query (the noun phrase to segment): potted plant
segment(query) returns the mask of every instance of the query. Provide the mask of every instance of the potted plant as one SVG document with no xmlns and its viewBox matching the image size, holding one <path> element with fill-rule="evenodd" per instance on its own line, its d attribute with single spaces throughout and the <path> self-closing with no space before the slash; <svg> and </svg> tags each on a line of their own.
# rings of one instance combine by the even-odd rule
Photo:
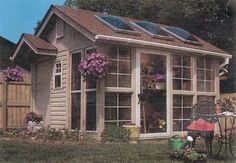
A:
<svg viewBox="0 0 236 163">
<path fill-rule="evenodd" d="M 104 78 L 106 73 L 107 67 L 107 66 L 109 63 L 107 60 L 105 55 L 101 53 L 93 52 L 95 53 L 90 53 L 86 54 L 84 59 L 80 62 L 78 69 L 85 80 L 91 79 L 94 80 L 100 80 Z"/>
<path fill-rule="evenodd" d="M 123 127 L 130 131 L 130 141 L 128 142 L 133 143 L 137 143 L 140 135 L 140 127 L 133 123 L 129 123 L 131 124 L 127 124 L 123 125 Z"/>
<path fill-rule="evenodd" d="M 187 149 L 184 153 L 184 162 L 189 163 L 203 163 L 207 162 L 207 155 L 208 154 L 204 153 L 197 152 L 191 149 Z"/>
<path fill-rule="evenodd" d="M 165 78 L 166 79 L 165 75 L 158 73 L 157 74 L 156 73 L 154 77 L 155 87 L 157 89 L 165 89 L 165 84 L 166 86 L 165 82 Z"/>
<path fill-rule="evenodd" d="M 42 115 L 38 113 L 32 112 L 31 112 L 27 114 L 25 120 L 26 118 L 26 122 L 28 126 L 28 131 L 31 133 L 35 133 L 42 129 L 44 125 L 44 123 Z"/>
</svg>

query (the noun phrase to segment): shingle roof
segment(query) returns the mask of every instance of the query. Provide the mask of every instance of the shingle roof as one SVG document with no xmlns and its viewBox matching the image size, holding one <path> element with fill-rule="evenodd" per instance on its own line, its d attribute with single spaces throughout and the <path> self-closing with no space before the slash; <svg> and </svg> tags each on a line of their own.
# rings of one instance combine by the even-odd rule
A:
<svg viewBox="0 0 236 163">
<path fill-rule="evenodd" d="M 172 41 L 165 40 L 161 39 L 153 38 L 146 34 L 142 32 L 141 31 L 141 35 L 135 35 L 119 33 L 114 31 L 102 23 L 98 21 L 95 17 L 95 15 L 99 16 L 100 15 L 108 15 L 106 14 L 79 9 L 74 9 L 69 7 L 61 6 L 53 6 L 65 15 L 93 34 L 96 35 L 105 35 L 117 37 L 126 38 L 145 41 L 164 44 L 177 46 L 196 49 L 209 51 L 219 53 L 229 54 L 228 53 L 205 41 L 195 36 L 202 45 L 202 46 L 185 43 L 176 38 Z M 122 17 L 124 19 L 130 21 L 136 21 L 138 20 Z"/>
<path fill-rule="evenodd" d="M 23 37 L 29 41 L 34 47 L 38 49 L 53 50 L 57 50 L 57 48 L 50 43 L 34 35 L 28 34 L 23 34 Z"/>
</svg>

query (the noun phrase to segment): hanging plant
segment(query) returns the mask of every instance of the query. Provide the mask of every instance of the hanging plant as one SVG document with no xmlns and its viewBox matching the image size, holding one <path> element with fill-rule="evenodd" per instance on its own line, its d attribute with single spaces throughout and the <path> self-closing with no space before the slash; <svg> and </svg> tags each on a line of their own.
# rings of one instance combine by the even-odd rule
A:
<svg viewBox="0 0 236 163">
<path fill-rule="evenodd" d="M 106 56 L 104 54 L 93 52 L 95 53 L 87 54 L 86 54 L 84 59 L 80 62 L 78 69 L 85 80 L 90 79 L 100 80 L 104 78 L 106 73 L 107 67 L 107 65 L 110 63 L 106 60 Z"/>
<path fill-rule="evenodd" d="M 3 70 L 2 69 L 3 75 L 3 77 L 4 81 L 8 82 L 12 81 L 16 81 L 19 82 L 23 81 L 23 74 L 21 70 L 19 68 L 15 67 L 8 67 L 7 69 Z"/>
</svg>

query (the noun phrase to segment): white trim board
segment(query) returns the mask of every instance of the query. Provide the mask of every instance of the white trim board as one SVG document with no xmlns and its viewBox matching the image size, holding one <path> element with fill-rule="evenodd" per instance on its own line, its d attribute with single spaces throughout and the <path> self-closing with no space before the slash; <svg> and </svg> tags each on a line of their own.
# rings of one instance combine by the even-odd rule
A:
<svg viewBox="0 0 236 163">
<path fill-rule="evenodd" d="M 97 40 L 102 40 L 115 41 L 129 43 L 138 44 L 144 46 L 151 46 L 170 49 L 177 50 L 179 50 L 187 52 L 191 52 L 198 53 L 204 55 L 211 55 L 220 57 L 225 58 L 232 58 L 232 55 L 230 55 L 226 53 L 221 53 L 209 51 L 197 49 L 185 47 L 178 46 L 166 44 L 158 43 L 156 42 L 146 41 L 134 39 L 119 37 L 110 36 L 106 35 L 101 35 L 99 34 L 95 36 L 96 41 Z"/>
</svg>

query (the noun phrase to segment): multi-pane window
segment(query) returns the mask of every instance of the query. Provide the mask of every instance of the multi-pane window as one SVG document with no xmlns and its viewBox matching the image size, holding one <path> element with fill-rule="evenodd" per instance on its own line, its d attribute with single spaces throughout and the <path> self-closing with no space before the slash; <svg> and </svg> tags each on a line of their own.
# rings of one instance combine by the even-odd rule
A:
<svg viewBox="0 0 236 163">
<path fill-rule="evenodd" d="M 81 76 L 78 72 L 77 68 L 81 60 L 81 52 L 75 52 L 77 53 L 72 53 L 71 73 L 71 103 L 72 107 L 71 114 L 71 125 L 72 129 L 80 129 L 81 111 Z"/>
<path fill-rule="evenodd" d="M 183 95 L 174 95 L 173 98 L 173 131 L 186 131 L 186 128 L 189 123 L 190 123 L 191 113 L 191 109 L 193 105 L 193 96 Z"/>
<path fill-rule="evenodd" d="M 197 91 L 208 92 L 214 92 L 214 73 L 213 64 L 213 60 L 212 58 L 198 57 L 197 60 Z"/>
<path fill-rule="evenodd" d="M 122 126 L 124 124 L 128 122 L 131 122 L 131 94 L 129 93 L 116 93 L 110 92 L 105 94 L 105 123 L 108 124 L 113 124 L 118 126 Z"/>
<path fill-rule="evenodd" d="M 62 80 L 61 82 L 62 74 L 62 66 L 61 61 L 57 62 L 55 64 L 55 69 L 54 82 L 55 82 L 54 85 L 55 88 L 61 88 L 61 86 Z"/>
<path fill-rule="evenodd" d="M 192 89 L 192 58 L 189 56 L 184 55 L 174 54 L 172 60 L 172 62 L 173 66 L 172 65 L 173 71 L 173 89 L 176 90 L 186 90 L 191 91 Z"/>
<path fill-rule="evenodd" d="M 130 48 L 126 47 L 119 47 L 113 46 L 108 48 L 108 52 L 109 62 L 111 63 L 108 68 L 108 72 L 106 76 L 106 87 L 125 87 L 130 88 L 131 86 L 131 55 Z"/>
<path fill-rule="evenodd" d="M 86 90 L 85 88 L 86 96 L 86 130 L 89 131 L 96 131 L 96 109 L 97 111 L 96 100 L 97 102 L 96 97 L 97 92 L 96 89 L 97 87 L 96 82 L 97 84 L 96 80 L 89 79 L 87 80 L 86 81 Z M 90 47 L 92 48 L 88 48 L 85 50 L 85 54 L 88 55 L 94 53 L 98 52 L 97 51 L 96 47 Z"/>
</svg>

